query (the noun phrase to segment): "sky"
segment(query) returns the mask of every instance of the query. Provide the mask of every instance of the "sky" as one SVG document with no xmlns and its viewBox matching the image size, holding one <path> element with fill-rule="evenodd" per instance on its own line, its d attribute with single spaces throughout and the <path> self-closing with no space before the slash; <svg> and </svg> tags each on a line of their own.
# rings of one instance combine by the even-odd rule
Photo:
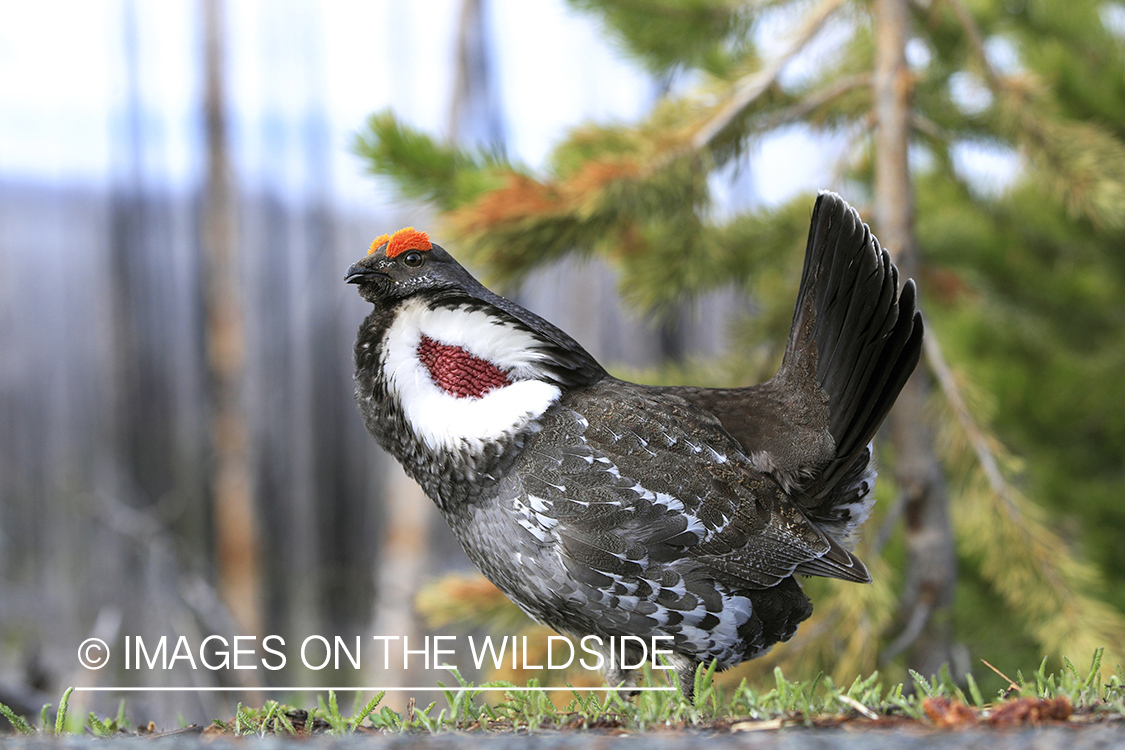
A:
<svg viewBox="0 0 1125 750">
<path fill-rule="evenodd" d="M 56 183 L 107 184 L 139 174 L 144 182 L 184 188 L 197 182 L 202 168 L 198 111 L 201 92 L 201 41 L 198 0 L 8 0 L 0 30 L 0 179 Z M 350 142 L 369 114 L 390 107 L 404 120 L 433 133 L 447 132 L 459 0 L 345 2 L 340 0 L 227 0 L 228 80 L 236 167 L 243 183 L 269 183 L 284 193 L 298 194 L 318 183 L 342 203 L 361 206 L 384 199 L 350 151 Z M 653 103 L 654 81 L 614 47 L 593 18 L 572 12 L 561 0 L 487 0 L 487 19 L 509 154 L 532 167 L 541 166 L 553 143 L 570 128 L 589 120 L 635 121 Z M 824 185 L 840 145 L 812 140 L 799 129 L 778 134 L 750 149 L 750 169 L 734 187 L 744 201 L 774 203 Z M 139 121 L 128 120 L 130 97 L 141 102 Z M 323 158 L 310 160 L 300 147 L 312 143 Z"/>
</svg>

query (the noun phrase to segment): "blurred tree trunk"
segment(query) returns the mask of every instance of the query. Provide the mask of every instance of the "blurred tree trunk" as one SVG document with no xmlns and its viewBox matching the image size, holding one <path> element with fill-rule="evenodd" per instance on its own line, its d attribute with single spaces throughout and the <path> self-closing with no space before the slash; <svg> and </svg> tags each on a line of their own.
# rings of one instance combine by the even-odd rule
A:
<svg viewBox="0 0 1125 750">
<path fill-rule="evenodd" d="M 251 487 L 247 427 L 242 408 L 245 351 L 237 242 L 236 201 L 227 137 L 224 86 L 224 8 L 222 0 L 203 0 L 205 47 L 205 132 L 208 156 L 208 168 L 203 203 L 201 235 L 204 252 L 204 274 L 206 317 L 206 352 L 211 392 L 211 436 L 213 452 L 212 495 L 214 534 L 220 594 L 244 634 L 260 634 L 262 622 L 259 528 Z"/>
<path fill-rule="evenodd" d="M 954 540 L 950 523 L 948 490 L 934 444 L 934 432 L 925 410 L 932 389 L 927 370 L 919 368 L 905 386 L 887 422 L 896 453 L 895 476 L 903 494 L 907 557 L 900 615 L 903 630 L 883 655 L 887 659 L 906 651 L 908 666 L 924 675 L 935 674 L 944 663 L 952 664 L 952 638 L 951 617 L 956 571 Z M 913 79 L 905 59 L 905 46 L 909 36 L 910 11 L 906 0 L 875 0 L 876 50 L 874 92 L 877 132 L 875 146 L 875 221 L 881 242 L 893 252 L 903 277 L 919 278 L 920 265 L 914 231 L 914 202 L 908 157 Z"/>
<path fill-rule="evenodd" d="M 420 649 L 424 638 L 414 602 L 428 568 L 432 519 L 437 512 L 418 484 L 394 466 L 388 473 L 393 477 L 385 483 L 384 529 L 379 546 L 378 573 L 376 577 L 376 609 L 372 627 L 374 635 L 409 639 L 410 650 Z M 429 677 L 423 673 L 412 678 L 397 656 L 403 653 L 403 640 L 390 642 L 389 652 L 392 656 L 384 669 L 384 661 L 377 657 L 372 663 L 372 678 L 380 687 L 401 687 L 413 684 L 427 684 Z M 390 693 L 385 698 L 384 704 L 400 711 L 406 704 L 408 696 L 403 693 Z"/>
<path fill-rule="evenodd" d="M 502 146 L 506 139 L 497 95 L 492 84 L 489 55 L 490 42 L 487 30 L 486 6 L 483 0 L 461 0 L 455 61 L 456 65 L 454 84 L 449 112 L 449 140 L 461 144 L 479 144 L 489 146 Z"/>
</svg>

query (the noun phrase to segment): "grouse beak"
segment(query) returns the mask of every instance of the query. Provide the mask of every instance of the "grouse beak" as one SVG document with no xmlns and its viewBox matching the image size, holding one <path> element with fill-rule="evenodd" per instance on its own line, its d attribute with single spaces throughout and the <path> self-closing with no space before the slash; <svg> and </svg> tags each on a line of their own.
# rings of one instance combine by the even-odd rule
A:
<svg viewBox="0 0 1125 750">
<path fill-rule="evenodd" d="M 345 283 L 352 284 L 359 284 L 367 277 L 375 275 L 384 275 L 370 268 L 357 263 L 348 268 L 345 277 Z"/>
</svg>

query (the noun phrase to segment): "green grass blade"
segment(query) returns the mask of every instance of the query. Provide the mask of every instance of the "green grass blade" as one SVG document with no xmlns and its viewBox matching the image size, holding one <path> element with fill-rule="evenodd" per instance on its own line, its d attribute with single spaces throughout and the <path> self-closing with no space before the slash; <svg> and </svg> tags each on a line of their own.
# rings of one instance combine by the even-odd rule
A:
<svg viewBox="0 0 1125 750">
<path fill-rule="evenodd" d="M 0 713 L 6 717 L 16 732 L 20 734 L 27 735 L 34 734 L 35 730 L 26 720 L 16 714 L 13 710 L 3 703 L 0 703 Z"/>
<path fill-rule="evenodd" d="M 386 691 L 382 691 L 370 700 L 353 718 L 350 723 L 352 732 L 363 723 L 370 714 L 374 712 L 385 696 Z"/>
<path fill-rule="evenodd" d="M 973 703 L 977 707 L 984 707 L 984 702 L 983 697 L 977 684 L 971 673 L 967 673 L 966 678 L 967 686 L 969 690 Z"/>
<path fill-rule="evenodd" d="M 62 697 L 56 717 L 55 728 L 55 735 L 62 735 L 65 731 L 67 714 L 69 699 L 74 690 L 73 686 L 67 688 Z"/>
</svg>

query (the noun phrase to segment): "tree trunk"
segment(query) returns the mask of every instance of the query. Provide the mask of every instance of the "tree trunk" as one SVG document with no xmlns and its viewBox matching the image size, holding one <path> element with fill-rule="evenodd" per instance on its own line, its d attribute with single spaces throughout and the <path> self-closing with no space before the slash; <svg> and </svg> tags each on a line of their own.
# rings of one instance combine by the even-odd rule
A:
<svg viewBox="0 0 1125 750">
<path fill-rule="evenodd" d="M 901 606 L 902 632 L 883 654 L 888 659 L 906 651 L 908 666 L 924 675 L 935 674 L 944 663 L 952 664 L 952 629 L 951 617 L 956 571 L 954 544 L 948 510 L 948 490 L 934 444 L 934 432 L 925 409 L 932 388 L 928 373 L 920 368 L 906 384 L 887 423 L 896 455 L 896 478 L 903 494 L 907 557 Z M 913 78 L 905 62 L 905 45 L 909 35 L 910 16 L 907 0 L 875 0 L 876 52 L 874 94 L 877 129 L 875 152 L 875 220 L 880 240 L 893 252 L 904 277 L 919 279 L 920 264 L 913 226 L 914 205 L 908 158 Z"/>
<path fill-rule="evenodd" d="M 403 638 L 409 638 L 410 649 L 417 651 L 425 636 L 413 603 L 428 569 L 431 537 L 430 528 L 436 514 L 432 501 L 425 495 L 420 486 L 403 472 L 392 469 L 384 490 L 384 530 L 380 543 L 376 589 L 376 606 L 372 628 L 375 636 L 384 636 L 401 639 L 389 643 L 390 664 L 383 663 L 383 647 L 374 651 L 381 656 L 373 661 L 372 683 L 384 687 L 399 687 L 429 684 L 431 674 L 420 670 L 409 671 L 402 668 Z M 404 710 L 408 696 L 403 693 L 390 693 L 383 702 L 395 710 Z"/>
<path fill-rule="evenodd" d="M 461 0 L 455 58 L 455 78 L 449 112 L 449 140 L 457 144 L 494 146 L 505 144 L 505 130 L 491 71 L 490 49 L 487 27 L 487 11 L 484 0 Z"/>
<path fill-rule="evenodd" d="M 243 635 L 261 634 L 262 620 L 259 529 L 253 496 L 248 453 L 248 431 L 242 408 L 245 349 L 237 247 L 236 197 L 232 182 L 225 115 L 223 3 L 219 0 L 203 0 L 205 44 L 205 128 L 208 156 L 208 170 L 204 196 L 201 235 L 204 251 L 206 323 L 206 352 L 211 394 L 211 436 L 213 453 L 212 494 L 214 533 L 220 593 Z"/>
</svg>

